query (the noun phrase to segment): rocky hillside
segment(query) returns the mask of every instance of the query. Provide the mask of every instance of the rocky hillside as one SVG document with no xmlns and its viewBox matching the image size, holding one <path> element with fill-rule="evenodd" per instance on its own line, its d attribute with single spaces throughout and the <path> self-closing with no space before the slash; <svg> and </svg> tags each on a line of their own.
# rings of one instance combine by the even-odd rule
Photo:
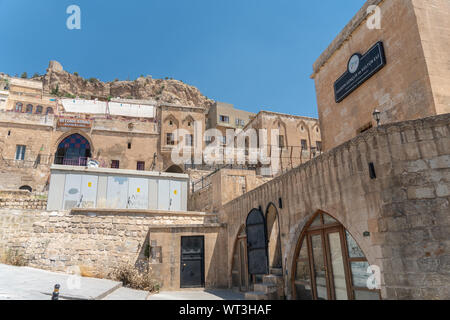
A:
<svg viewBox="0 0 450 320">
<path fill-rule="evenodd" d="M 61 64 L 56 61 L 51 61 L 45 75 L 38 78 L 43 81 L 44 88 L 44 92 L 55 94 L 62 96 L 76 96 L 86 98 L 100 98 L 117 97 L 129 99 L 150 99 L 162 102 L 187 106 L 198 106 L 208 109 L 214 102 L 206 97 L 196 88 L 177 80 L 161 79 L 154 79 L 149 76 L 145 77 L 141 77 L 133 81 L 124 81 L 102 82 L 94 78 L 89 79 L 85 79 L 76 74 L 72 74 L 64 70 Z"/>
</svg>

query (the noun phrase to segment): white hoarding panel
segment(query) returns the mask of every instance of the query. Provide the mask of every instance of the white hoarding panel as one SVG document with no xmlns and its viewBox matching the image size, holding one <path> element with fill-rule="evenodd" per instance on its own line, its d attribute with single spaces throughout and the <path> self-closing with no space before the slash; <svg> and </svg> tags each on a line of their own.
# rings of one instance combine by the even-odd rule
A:
<svg viewBox="0 0 450 320">
<path fill-rule="evenodd" d="M 164 211 L 170 210 L 170 181 L 168 180 L 159 180 L 158 185 L 158 209 L 161 210 L 166 210 Z"/>
<path fill-rule="evenodd" d="M 170 210 L 173 211 L 181 211 L 181 182 L 179 181 L 170 181 Z"/>
<path fill-rule="evenodd" d="M 108 177 L 107 196 L 107 201 L 106 205 L 108 208 L 121 209 L 126 209 L 128 201 L 128 189 L 129 179 L 126 177 L 120 177 L 116 176 L 114 177 Z"/>
<path fill-rule="evenodd" d="M 81 207 L 86 208 L 96 208 L 97 198 L 97 196 L 98 176 L 90 175 L 84 175 L 82 176 L 81 187 Z"/>
<path fill-rule="evenodd" d="M 148 209 L 148 179 L 140 178 L 129 178 L 128 199 L 128 208 L 137 209 Z"/>
<path fill-rule="evenodd" d="M 65 181 L 64 193 L 63 210 L 69 210 L 76 207 L 80 207 L 81 193 L 81 185 L 82 177 L 81 175 L 67 174 Z"/>
</svg>

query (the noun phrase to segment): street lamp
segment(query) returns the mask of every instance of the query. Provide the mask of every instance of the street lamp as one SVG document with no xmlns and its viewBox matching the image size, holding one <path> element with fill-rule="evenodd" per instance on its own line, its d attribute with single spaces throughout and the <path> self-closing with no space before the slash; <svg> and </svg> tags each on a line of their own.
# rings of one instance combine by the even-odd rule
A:
<svg viewBox="0 0 450 320">
<path fill-rule="evenodd" d="M 379 126 L 380 122 L 380 118 L 381 112 L 379 110 L 375 109 L 373 113 L 373 117 L 376 121 L 377 122 L 377 126 Z"/>
</svg>

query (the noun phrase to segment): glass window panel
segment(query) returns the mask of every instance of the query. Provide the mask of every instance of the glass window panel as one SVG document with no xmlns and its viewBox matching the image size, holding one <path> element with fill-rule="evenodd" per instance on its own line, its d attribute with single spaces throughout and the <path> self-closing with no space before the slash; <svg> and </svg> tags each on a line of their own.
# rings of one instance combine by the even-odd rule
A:
<svg viewBox="0 0 450 320">
<path fill-rule="evenodd" d="M 367 282 L 368 278 L 372 275 L 372 273 L 368 273 L 367 271 L 369 267 L 369 263 L 367 262 L 351 262 L 351 269 L 352 273 L 353 285 L 355 287 L 367 288 Z"/>
<path fill-rule="evenodd" d="M 354 239 L 347 230 L 346 232 L 346 236 L 348 249 L 348 253 L 350 258 L 365 258 L 365 256 L 364 254 Z"/>
<path fill-rule="evenodd" d="M 313 227 L 317 226 L 321 226 L 322 222 L 321 224 L 321 215 L 319 214 L 314 220 L 311 225 Z"/>
<path fill-rule="evenodd" d="M 321 235 L 312 235 L 311 238 L 312 249 L 313 253 L 314 267 L 315 279 L 317 292 L 317 296 L 318 300 L 328 300 L 327 289 L 326 274 L 325 269 L 323 253 L 323 248 L 322 239 Z"/>
<path fill-rule="evenodd" d="M 333 278 L 335 293 L 336 300 L 348 300 L 346 280 L 345 273 L 343 257 L 342 253 L 341 240 L 339 232 L 328 234 L 330 249 L 331 262 L 333 271 Z"/>
<path fill-rule="evenodd" d="M 306 283 L 300 282 L 296 282 L 295 285 L 296 292 L 296 296 L 297 300 L 311 300 L 313 299 L 312 295 L 312 291 L 311 287 L 310 282 Z"/>
<path fill-rule="evenodd" d="M 380 300 L 380 297 L 378 292 L 374 291 L 369 291 L 355 290 L 354 293 L 355 296 L 355 300 Z"/>
<path fill-rule="evenodd" d="M 339 222 L 330 216 L 326 214 L 322 215 L 324 216 L 324 224 L 334 224 Z"/>
<path fill-rule="evenodd" d="M 310 275 L 309 262 L 307 248 L 306 243 L 304 243 L 300 252 L 299 258 L 297 262 L 296 279 L 296 280 L 309 281 L 310 281 Z"/>
</svg>

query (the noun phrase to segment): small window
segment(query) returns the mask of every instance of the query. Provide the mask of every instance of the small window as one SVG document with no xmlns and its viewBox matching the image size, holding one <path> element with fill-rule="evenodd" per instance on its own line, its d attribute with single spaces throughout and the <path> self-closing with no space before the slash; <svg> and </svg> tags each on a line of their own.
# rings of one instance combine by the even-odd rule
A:
<svg viewBox="0 0 450 320">
<path fill-rule="evenodd" d="M 227 137 L 226 136 L 222 136 L 221 139 L 223 145 L 226 145 L 227 143 Z"/>
<path fill-rule="evenodd" d="M 46 109 L 46 113 L 47 115 L 52 114 L 54 113 L 53 108 L 49 107 Z"/>
<path fill-rule="evenodd" d="M 167 133 L 166 138 L 166 144 L 169 145 L 175 145 L 174 137 L 173 133 Z"/>
<path fill-rule="evenodd" d="M 193 146 L 193 136 L 192 134 L 188 134 L 186 135 L 185 136 L 185 145 L 188 146 Z"/>
<path fill-rule="evenodd" d="M 19 102 L 18 102 L 15 107 L 15 112 L 21 113 L 22 112 L 23 104 Z"/>
<path fill-rule="evenodd" d="M 284 148 L 285 146 L 284 136 L 282 135 L 277 136 L 279 137 L 279 144 L 280 148 Z"/>
<path fill-rule="evenodd" d="M 322 142 L 320 141 L 316 141 L 317 151 L 322 152 Z"/>
<path fill-rule="evenodd" d="M 302 139 L 301 142 L 301 146 L 302 150 L 307 150 L 308 148 L 307 141 L 304 139 Z"/>
<path fill-rule="evenodd" d="M 36 109 L 36 114 L 42 114 L 43 111 L 43 107 L 41 106 L 37 106 Z"/>
<path fill-rule="evenodd" d="M 188 127 L 191 127 L 191 123 L 192 124 L 189 120 L 188 125 Z"/>
<path fill-rule="evenodd" d="M 33 112 L 33 105 L 29 104 L 28 104 L 26 108 L 26 113 L 28 114 L 32 114 Z"/>
<path fill-rule="evenodd" d="M 20 190 L 24 190 L 30 192 L 32 192 L 32 188 L 30 186 L 26 185 L 24 186 L 22 186 L 18 189 Z"/>
<path fill-rule="evenodd" d="M 111 168 L 115 169 L 119 169 L 120 167 L 120 161 L 118 160 L 112 160 L 111 163 Z"/>
<path fill-rule="evenodd" d="M 370 123 L 366 124 L 366 125 L 362 127 L 357 130 L 357 134 L 360 134 L 371 129 L 373 126 L 373 124 L 371 123 Z"/>
<path fill-rule="evenodd" d="M 220 115 L 220 121 L 224 123 L 229 123 L 229 116 Z"/>
<path fill-rule="evenodd" d="M 129 142 L 127 146 L 129 150 L 130 148 L 131 150 L 132 144 L 130 142 Z"/>
<path fill-rule="evenodd" d="M 169 122 L 170 127 L 171 126 L 173 125 L 173 121 L 171 119 Z"/>
<path fill-rule="evenodd" d="M 143 161 L 138 161 L 137 164 L 137 170 L 140 171 L 145 171 L 145 162 Z"/>
<path fill-rule="evenodd" d="M 16 148 L 15 160 L 23 161 L 25 158 L 26 146 L 22 145 L 17 145 Z"/>
</svg>

